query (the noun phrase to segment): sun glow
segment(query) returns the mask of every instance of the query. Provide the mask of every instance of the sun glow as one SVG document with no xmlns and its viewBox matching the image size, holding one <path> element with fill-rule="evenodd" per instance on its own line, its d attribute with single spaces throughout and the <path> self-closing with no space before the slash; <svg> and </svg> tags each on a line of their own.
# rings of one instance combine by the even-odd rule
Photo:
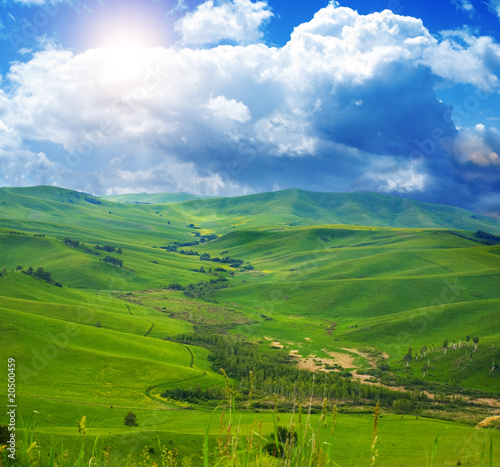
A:
<svg viewBox="0 0 500 467">
<path fill-rule="evenodd" d="M 110 48 L 122 50 L 128 50 L 136 48 L 149 48 L 158 45 L 158 39 L 153 31 L 149 29 L 144 25 L 130 24 L 118 24 L 106 29 L 102 34 L 99 40 L 99 46 L 106 48 Z"/>
<path fill-rule="evenodd" d="M 171 32 L 172 28 L 165 19 L 164 15 L 159 15 L 157 10 L 148 10 L 147 7 L 140 9 L 124 6 L 119 9 L 103 8 L 93 21 L 91 27 L 79 32 L 82 48 L 97 56 L 100 80 L 103 87 L 113 93 L 118 91 L 123 93 L 143 80 L 148 64 L 151 60 L 151 54 L 155 53 L 153 48 L 162 47 L 167 47 L 172 43 Z"/>
<path fill-rule="evenodd" d="M 147 48 L 159 46 L 167 46 L 171 41 L 170 33 L 171 28 L 162 15 L 159 15 L 157 11 L 149 10 L 145 8 L 140 9 L 123 7 L 118 10 L 111 10 L 105 9 L 95 18 L 91 28 L 81 32 L 85 48 L 108 48 L 126 50 L 134 48 Z"/>
</svg>

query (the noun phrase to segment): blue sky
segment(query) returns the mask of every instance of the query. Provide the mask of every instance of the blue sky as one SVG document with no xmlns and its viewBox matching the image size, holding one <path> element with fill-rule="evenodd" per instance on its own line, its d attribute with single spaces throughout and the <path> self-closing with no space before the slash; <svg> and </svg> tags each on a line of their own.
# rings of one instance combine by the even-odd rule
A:
<svg viewBox="0 0 500 467">
<path fill-rule="evenodd" d="M 228 0 L 206 1 L 166 0 L 3 0 L 0 4 L 0 186 L 51 184 L 98 194 L 183 191 L 209 195 L 237 195 L 295 187 L 317 191 L 374 191 L 459 206 L 500 218 L 500 0 L 474 2 L 467 0 L 388 0 L 323 2 Z"/>
</svg>

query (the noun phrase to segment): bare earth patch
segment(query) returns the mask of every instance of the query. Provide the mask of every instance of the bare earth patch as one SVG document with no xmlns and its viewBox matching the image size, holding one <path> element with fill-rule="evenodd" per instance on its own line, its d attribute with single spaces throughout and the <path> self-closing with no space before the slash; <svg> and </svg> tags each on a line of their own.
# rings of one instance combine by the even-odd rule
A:
<svg viewBox="0 0 500 467">
<path fill-rule="evenodd" d="M 338 352 L 334 351 L 330 351 L 326 349 L 322 349 L 322 351 L 326 353 L 328 355 L 334 358 L 334 363 L 338 364 L 344 368 L 355 368 L 354 360 L 353 356 L 346 353 Z"/>
<path fill-rule="evenodd" d="M 321 371 L 326 372 L 333 371 L 324 368 L 325 365 L 333 365 L 336 363 L 333 359 L 323 358 L 301 358 L 298 364 L 299 369 L 304 369 L 315 372 L 316 371 Z"/>
</svg>

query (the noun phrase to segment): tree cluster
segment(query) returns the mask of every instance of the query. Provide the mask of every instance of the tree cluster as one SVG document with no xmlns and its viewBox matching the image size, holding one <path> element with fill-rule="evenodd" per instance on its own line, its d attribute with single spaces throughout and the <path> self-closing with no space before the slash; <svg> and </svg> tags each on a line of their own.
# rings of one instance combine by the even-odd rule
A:
<svg viewBox="0 0 500 467">
<path fill-rule="evenodd" d="M 480 239 L 484 240 L 486 241 L 482 243 L 485 243 L 489 245 L 493 245 L 498 244 L 500 243 L 500 236 L 498 236 L 479 230 L 474 233 L 474 236 Z"/>
<path fill-rule="evenodd" d="M 22 273 L 36 278 L 58 287 L 63 287 L 61 283 L 53 280 L 51 272 L 46 270 L 42 267 L 38 267 L 35 271 L 31 265 L 27 270 L 21 270 Z M 17 268 L 19 271 L 19 266 Z"/>
<path fill-rule="evenodd" d="M 387 388 L 363 384 L 357 380 L 332 372 L 315 375 L 311 371 L 299 369 L 295 364 L 295 360 L 284 351 L 265 352 L 256 345 L 242 341 L 234 336 L 214 334 L 191 334 L 176 336 L 175 341 L 209 348 L 210 353 L 208 358 L 214 370 L 220 372 L 222 367 L 229 377 L 238 381 L 237 388 L 240 400 L 253 400 L 253 407 L 259 407 L 258 399 L 267 400 L 274 394 L 286 400 L 305 400 L 311 397 L 321 399 L 325 398 L 357 404 L 361 403 L 374 404 L 378 399 L 382 405 L 392 408 L 395 400 L 408 401 L 397 403 L 395 408 L 401 412 L 414 410 L 416 402 L 429 399 L 425 394 L 393 391 Z M 164 392 L 162 396 L 193 403 L 197 401 L 224 400 L 224 390 L 215 388 L 201 389 L 196 387 L 187 389 L 172 389 Z"/>
<path fill-rule="evenodd" d="M 227 279 L 222 277 L 205 282 L 201 282 L 194 284 L 190 284 L 185 287 L 184 294 L 191 298 L 202 298 L 218 289 L 228 288 Z"/>
<path fill-rule="evenodd" d="M 124 251 L 120 248 L 116 249 L 116 247 L 111 245 L 106 245 L 100 246 L 98 243 L 94 248 L 98 250 L 105 251 L 105 252 L 122 254 L 123 252 Z"/>
<path fill-rule="evenodd" d="M 77 240 L 73 240 L 67 237 L 64 240 L 64 241 L 66 245 L 71 247 L 72 248 L 76 248 L 79 246 L 80 242 Z"/>
<path fill-rule="evenodd" d="M 182 243 L 174 242 L 166 246 L 161 246 L 160 248 L 170 252 L 177 252 L 184 255 L 199 256 L 201 261 L 209 261 L 227 264 L 231 267 L 236 268 L 242 268 L 245 270 L 253 270 L 254 268 L 251 264 L 247 263 L 244 267 L 245 260 L 234 258 L 227 256 L 221 258 L 219 257 L 213 257 L 208 253 L 203 253 L 200 255 L 197 251 L 191 250 L 185 250 L 183 249 L 179 250 L 180 247 L 198 245 L 200 242 L 190 242 Z M 201 237 L 201 239 L 205 238 L 209 240 L 213 237 L 217 238 L 217 236 L 204 236 L 206 237 Z"/>
<path fill-rule="evenodd" d="M 106 256 L 103 261 L 119 267 L 123 267 L 123 261 L 120 259 L 109 256 Z"/>
</svg>

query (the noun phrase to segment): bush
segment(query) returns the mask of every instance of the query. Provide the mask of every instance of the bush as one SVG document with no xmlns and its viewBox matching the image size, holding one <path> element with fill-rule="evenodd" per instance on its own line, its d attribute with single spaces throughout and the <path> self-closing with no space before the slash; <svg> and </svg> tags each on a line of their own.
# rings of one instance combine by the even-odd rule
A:
<svg viewBox="0 0 500 467">
<path fill-rule="evenodd" d="M 73 240 L 67 237 L 66 237 L 64 241 L 66 245 L 72 247 L 72 248 L 76 248 L 79 246 L 80 242 L 77 240 Z"/>
<path fill-rule="evenodd" d="M 99 250 L 112 253 L 115 252 L 116 252 L 116 250 L 115 246 L 107 245 L 101 246 L 97 244 L 94 248 L 98 250 Z"/>
<path fill-rule="evenodd" d="M 138 426 L 138 424 L 136 416 L 133 412 L 129 411 L 126 415 L 124 419 L 124 425 L 127 426 L 131 427 L 134 426 Z"/>
<path fill-rule="evenodd" d="M 264 451 L 271 456 L 276 457 L 284 457 L 285 451 L 283 446 L 281 443 L 277 443 L 273 441 L 266 444 L 263 448 Z"/>
<path fill-rule="evenodd" d="M 111 264 L 119 267 L 123 267 L 123 261 L 119 259 L 109 256 L 107 256 L 104 258 L 104 262 L 109 263 Z"/>
<path fill-rule="evenodd" d="M 377 364 L 377 368 L 383 371 L 388 371 L 390 370 L 390 366 L 387 362 L 383 361 L 382 361 L 378 363 Z"/>
</svg>

